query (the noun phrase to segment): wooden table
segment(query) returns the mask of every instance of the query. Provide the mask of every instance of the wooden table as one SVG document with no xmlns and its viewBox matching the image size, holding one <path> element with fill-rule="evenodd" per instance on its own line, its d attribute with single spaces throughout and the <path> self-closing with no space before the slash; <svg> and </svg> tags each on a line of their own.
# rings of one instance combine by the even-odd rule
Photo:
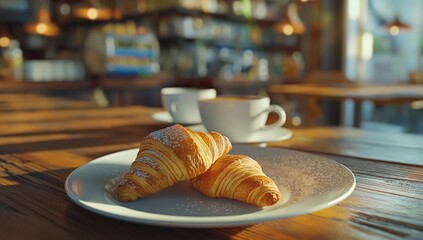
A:
<svg viewBox="0 0 423 240">
<path fill-rule="evenodd" d="M 360 127 L 362 118 L 362 103 L 365 101 L 370 101 L 378 104 L 397 103 L 409 103 L 418 100 L 423 100 L 423 85 L 413 85 L 409 84 L 401 85 L 380 85 L 358 84 L 333 84 L 329 85 L 325 84 L 294 84 L 282 85 L 272 85 L 267 88 L 269 94 L 274 97 L 281 96 L 298 96 L 310 98 L 334 100 L 344 102 L 351 99 L 354 103 L 353 118 L 353 127 Z"/>
<path fill-rule="evenodd" d="M 10 104 L 3 110 L 0 104 L 0 220 L 1 239 L 268 239 L 423 239 L 423 137 L 417 135 L 374 133 L 344 127 L 299 129 L 293 131 L 293 137 L 288 141 L 269 143 L 267 147 L 280 147 L 307 151 L 333 159 L 345 165 L 355 174 L 357 181 L 356 189 L 350 197 L 335 206 L 310 214 L 243 227 L 203 229 L 171 228 L 129 223 L 108 218 L 95 214 L 76 205 L 67 196 L 64 190 L 64 181 L 73 170 L 95 158 L 116 151 L 137 147 L 141 138 L 152 131 L 167 125 L 153 121 L 150 115 L 162 109 L 137 106 L 112 108 L 80 107 L 71 108 L 72 102 L 64 108 L 55 105 L 56 99 L 47 106 L 43 103 L 38 110 L 34 105 L 28 110 L 17 106 L 15 111 Z"/>
<path fill-rule="evenodd" d="M 7 112 L 25 111 L 40 110 L 68 109 L 92 108 L 98 106 L 95 102 L 87 101 L 66 99 L 62 98 L 58 98 L 46 95 L 37 95 L 25 93 L 0 93 L 0 118 L 4 118 L 8 115 Z"/>
</svg>

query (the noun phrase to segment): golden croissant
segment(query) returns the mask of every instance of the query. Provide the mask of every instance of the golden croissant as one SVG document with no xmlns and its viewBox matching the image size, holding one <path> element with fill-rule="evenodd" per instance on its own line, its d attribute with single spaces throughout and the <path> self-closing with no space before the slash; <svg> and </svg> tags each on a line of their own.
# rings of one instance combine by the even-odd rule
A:
<svg viewBox="0 0 423 240">
<path fill-rule="evenodd" d="M 118 187 L 118 199 L 121 201 L 132 201 L 144 197 L 168 187 L 179 181 L 188 180 L 197 176 L 203 173 L 219 158 L 231 150 L 232 146 L 228 138 L 216 132 L 195 132 L 178 124 L 151 133 L 142 140 L 135 160 L 131 165 L 129 170 L 124 174 L 124 178 Z"/>
<path fill-rule="evenodd" d="M 261 207 L 275 205 L 281 198 L 281 194 L 277 186 L 272 179 L 264 174 L 261 167 L 258 162 L 247 156 L 241 155 L 232 155 L 228 154 L 219 159 L 203 174 L 191 180 L 191 182 L 195 189 L 210 197 L 223 197 L 238 200 L 247 203 L 256 205 Z"/>
</svg>

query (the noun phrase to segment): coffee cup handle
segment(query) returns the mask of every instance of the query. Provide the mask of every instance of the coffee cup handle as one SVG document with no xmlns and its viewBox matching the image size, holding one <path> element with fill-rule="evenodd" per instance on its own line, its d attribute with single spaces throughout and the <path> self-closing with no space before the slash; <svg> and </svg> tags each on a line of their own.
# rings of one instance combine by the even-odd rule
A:
<svg viewBox="0 0 423 240">
<path fill-rule="evenodd" d="M 171 114 L 171 115 L 175 115 L 177 111 L 176 101 L 175 101 L 171 103 L 170 106 L 169 110 Z"/>
<path fill-rule="evenodd" d="M 276 122 L 269 125 L 267 125 L 262 129 L 266 130 L 274 128 L 281 127 L 286 121 L 286 114 L 282 107 L 278 105 L 270 105 L 268 109 L 266 111 L 268 114 L 272 112 L 276 113 L 278 115 L 278 119 Z"/>
</svg>

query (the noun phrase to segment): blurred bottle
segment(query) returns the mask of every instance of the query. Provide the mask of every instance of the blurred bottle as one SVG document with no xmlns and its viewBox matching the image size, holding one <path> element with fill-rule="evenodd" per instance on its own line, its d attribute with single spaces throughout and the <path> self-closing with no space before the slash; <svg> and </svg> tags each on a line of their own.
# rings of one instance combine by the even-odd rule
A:
<svg viewBox="0 0 423 240">
<path fill-rule="evenodd" d="M 296 80 L 300 77 L 303 72 L 304 68 L 304 60 L 300 52 L 296 51 L 292 53 L 284 55 L 283 62 L 283 79 L 288 80 Z"/>
<path fill-rule="evenodd" d="M 16 80 L 21 81 L 23 77 L 23 56 L 21 48 L 20 50 L 20 45 L 18 41 L 16 40 L 10 40 L 10 43 L 6 47 L 2 49 L 2 65 L 1 69 L 2 77 Z"/>
</svg>

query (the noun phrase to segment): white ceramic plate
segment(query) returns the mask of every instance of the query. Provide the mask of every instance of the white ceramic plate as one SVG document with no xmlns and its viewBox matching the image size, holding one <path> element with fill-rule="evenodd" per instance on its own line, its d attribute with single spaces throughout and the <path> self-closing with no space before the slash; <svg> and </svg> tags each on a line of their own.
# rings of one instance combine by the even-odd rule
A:
<svg viewBox="0 0 423 240">
<path fill-rule="evenodd" d="M 152 114 L 151 116 L 154 120 L 166 123 L 176 123 L 172 117 L 169 112 L 165 111 L 161 111 L 163 112 L 157 112 Z M 179 123 L 184 125 L 191 124 L 197 124 L 200 122 L 196 121 L 191 121 L 187 122 L 179 122 Z"/>
<path fill-rule="evenodd" d="M 249 225 L 314 212 L 335 205 L 350 195 L 355 187 L 355 178 L 351 171 L 344 166 L 332 160 L 306 153 L 284 149 L 251 147 L 246 145 L 235 145 L 231 153 L 245 154 L 252 157 L 260 163 L 265 173 L 273 179 L 279 187 L 283 195 L 283 199 L 280 204 L 270 207 L 260 208 L 233 200 L 218 198 L 210 198 L 194 190 L 188 182 L 182 182 L 151 196 L 129 203 L 123 203 L 115 200 L 113 190 L 122 175 L 129 167 L 136 155 L 138 149 L 133 149 L 114 153 L 96 159 L 74 170 L 68 177 L 65 183 L 65 188 L 70 199 L 80 206 L 98 214 L 117 219 L 133 222 L 164 226 L 183 227 L 229 227 Z"/>
<path fill-rule="evenodd" d="M 272 129 L 259 131 L 253 135 L 251 137 L 240 140 L 236 140 L 230 139 L 232 143 L 254 144 L 258 143 L 262 143 L 280 141 L 286 140 L 292 137 L 292 131 L 288 129 L 284 128 L 274 128 L 276 129 Z M 207 132 L 207 129 L 201 124 L 197 125 L 189 126 L 190 129 L 197 132 Z"/>
</svg>

